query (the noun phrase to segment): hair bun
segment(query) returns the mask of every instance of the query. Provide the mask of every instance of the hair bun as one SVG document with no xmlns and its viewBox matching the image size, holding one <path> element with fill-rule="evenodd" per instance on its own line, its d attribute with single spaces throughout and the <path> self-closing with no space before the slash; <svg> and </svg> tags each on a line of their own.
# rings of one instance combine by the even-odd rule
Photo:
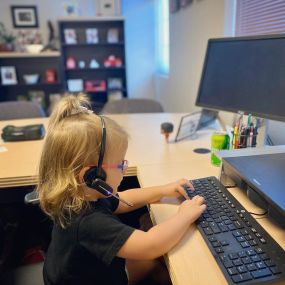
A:
<svg viewBox="0 0 285 285">
<path fill-rule="evenodd" d="M 62 120 L 67 117 L 80 113 L 88 113 L 92 112 L 90 109 L 90 103 L 88 98 L 85 94 L 81 93 L 77 95 L 66 94 L 58 103 L 50 116 L 49 127 L 54 126 L 60 122 Z"/>
</svg>

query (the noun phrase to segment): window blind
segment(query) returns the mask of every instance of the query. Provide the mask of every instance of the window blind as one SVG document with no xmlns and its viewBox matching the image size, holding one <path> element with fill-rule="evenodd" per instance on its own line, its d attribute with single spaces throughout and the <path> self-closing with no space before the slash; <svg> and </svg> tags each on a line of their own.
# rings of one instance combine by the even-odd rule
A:
<svg viewBox="0 0 285 285">
<path fill-rule="evenodd" d="M 236 35 L 239 36 L 256 35 L 278 33 L 285 33 L 285 0 L 237 0 L 236 15 Z"/>
</svg>

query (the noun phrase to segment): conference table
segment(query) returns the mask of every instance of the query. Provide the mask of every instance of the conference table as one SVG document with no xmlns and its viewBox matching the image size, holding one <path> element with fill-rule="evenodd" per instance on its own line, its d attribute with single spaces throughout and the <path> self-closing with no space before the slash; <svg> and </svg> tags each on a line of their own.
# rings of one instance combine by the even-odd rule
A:
<svg viewBox="0 0 285 285">
<path fill-rule="evenodd" d="M 211 176 L 220 177 L 220 167 L 213 166 L 210 161 L 210 153 L 200 154 L 193 151 L 198 148 L 210 148 L 211 135 L 217 128 L 218 124 L 200 130 L 193 136 L 174 143 L 174 139 L 182 114 L 176 113 L 157 113 L 155 114 L 138 114 L 108 115 L 126 130 L 129 135 L 129 144 L 126 156 L 130 163 L 126 176 L 137 176 L 141 187 L 165 184 L 182 178 L 193 179 Z M 197 228 L 195 224 L 189 227 L 187 232 L 179 243 L 166 254 L 165 258 L 173 285 L 186 285 L 190 284 L 201 285 L 224 285 L 228 284 L 223 274 Z M 36 141 L 14 142 L 0 142 L 0 188 L 18 187 L 22 186 L 33 185 L 37 184 L 37 171 L 42 147 L 44 140 Z M 150 214 L 154 224 L 158 224 L 164 221 L 177 212 L 180 203 L 177 199 L 163 197 L 160 202 L 149 205 Z M 285 231 L 276 224 L 269 218 L 256 219 L 274 239 L 285 249 Z M 248 211 L 257 213 L 263 211 L 248 200 L 244 192 L 238 188 L 231 188 L 230 191 Z M 0 121 L 0 129 L 7 125 L 21 126 L 41 123 L 47 126 L 48 118 L 23 119 L 22 120 Z M 174 130 L 168 142 L 161 133 L 160 126 L 164 122 L 170 122 L 174 124 Z M 283 283 L 277 281 L 278 285 Z"/>
</svg>

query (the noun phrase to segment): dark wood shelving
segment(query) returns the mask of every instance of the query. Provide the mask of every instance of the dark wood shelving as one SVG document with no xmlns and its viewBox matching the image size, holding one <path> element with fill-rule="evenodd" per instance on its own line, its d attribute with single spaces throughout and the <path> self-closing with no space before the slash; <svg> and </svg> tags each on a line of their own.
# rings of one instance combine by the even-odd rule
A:
<svg viewBox="0 0 285 285">
<path fill-rule="evenodd" d="M 78 72 L 83 71 L 83 72 L 103 70 L 105 71 L 108 70 L 123 70 L 126 68 L 122 66 L 123 67 L 107 67 L 91 68 L 80 68 L 70 69 L 66 69 L 66 72 Z"/>
<path fill-rule="evenodd" d="M 86 20 L 82 19 L 79 21 L 75 19 L 65 19 L 59 21 L 59 31 L 61 44 L 62 64 L 62 71 L 66 89 L 68 90 L 68 80 L 82 79 L 84 85 L 86 81 L 92 82 L 99 85 L 101 81 L 105 81 L 107 86 L 106 91 L 88 91 L 92 103 L 96 104 L 97 100 L 101 104 L 106 102 L 108 99 L 109 92 L 121 92 L 121 97 L 127 97 L 127 88 L 125 49 L 124 21 L 123 18 L 114 18 L 115 19 L 105 18 L 95 18 L 92 20 L 88 19 Z M 86 33 L 87 29 L 97 29 L 99 43 L 86 43 Z M 123 66 L 117 67 L 106 67 L 102 64 L 107 60 L 110 55 L 113 55 L 121 60 Z M 74 30 L 71 34 L 75 35 L 77 43 L 67 44 L 65 40 L 65 29 Z M 110 31 L 117 28 L 118 42 L 108 42 L 108 37 Z M 71 69 L 67 68 L 67 58 L 75 58 L 77 68 Z M 121 80 L 121 88 L 108 88 L 108 84 L 112 84 L 111 80 Z M 89 68 L 89 63 L 94 59 L 102 65 L 97 68 Z M 81 68 L 78 67 L 79 61 L 84 61 L 86 68 Z"/>
<path fill-rule="evenodd" d="M 62 47 L 81 47 L 79 48 L 84 47 L 93 47 L 91 48 L 98 46 L 96 47 L 105 46 L 124 46 L 124 42 L 113 43 L 103 42 L 99 43 L 101 42 L 97 43 L 93 43 L 95 44 L 88 43 L 84 43 L 70 44 L 64 44 L 63 42 Z"/>
<path fill-rule="evenodd" d="M 19 88 L 29 88 L 36 87 L 34 88 L 49 87 L 57 87 L 62 84 L 58 82 L 56 83 L 44 83 L 28 84 L 17 84 L 5 85 L 1 85 L 0 88 L 12 88 L 10 87 Z"/>
</svg>

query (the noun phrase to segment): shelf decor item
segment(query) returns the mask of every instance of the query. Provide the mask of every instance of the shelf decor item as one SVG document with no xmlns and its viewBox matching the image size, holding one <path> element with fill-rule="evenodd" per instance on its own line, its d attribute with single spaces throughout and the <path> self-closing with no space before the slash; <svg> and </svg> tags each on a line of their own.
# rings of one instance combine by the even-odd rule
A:
<svg viewBox="0 0 285 285">
<path fill-rule="evenodd" d="M 18 83 L 16 74 L 16 70 L 14 66 L 2 66 L 1 68 L 0 66 L 1 72 L 1 81 L 2 85 L 16 85 Z"/>
<path fill-rule="evenodd" d="M 116 28 L 112 28 L 108 30 L 107 35 L 107 42 L 110 43 L 118 43 L 119 41 L 119 30 Z"/>
<path fill-rule="evenodd" d="M 121 8 L 120 1 L 118 0 L 98 0 L 97 3 L 97 15 L 104 16 L 117 16 L 121 14 Z"/>
<path fill-rule="evenodd" d="M 84 60 L 80 60 L 78 63 L 79 68 L 83 69 L 87 66 L 86 65 Z"/>
<path fill-rule="evenodd" d="M 25 74 L 24 73 L 23 78 L 26 84 L 37 84 L 39 80 L 39 76 L 40 78 L 39 74 Z"/>
<path fill-rule="evenodd" d="M 92 59 L 90 62 L 89 67 L 93 69 L 93 68 L 96 69 L 94 68 L 99 68 L 100 66 L 100 64 L 95 60 L 97 59 Z"/>
<path fill-rule="evenodd" d="M 76 62 L 75 58 L 70 56 L 70 57 L 67 58 L 66 63 L 66 68 L 69 69 L 75 69 L 76 67 Z"/>
<path fill-rule="evenodd" d="M 91 81 L 85 81 L 84 83 L 85 87 L 85 91 L 90 92 L 101 92 L 99 91 L 103 92 L 106 91 L 106 84 L 105 80 L 95 80 Z"/>
<path fill-rule="evenodd" d="M 81 79 L 71 79 L 67 80 L 68 91 L 71 92 L 81 92 L 83 89 L 83 80 Z"/>
<path fill-rule="evenodd" d="M 77 35 L 75 30 L 73 29 L 65 29 L 64 31 L 64 35 L 65 43 L 68 44 L 77 44 Z"/>
<path fill-rule="evenodd" d="M 13 23 L 14 28 L 34 28 L 38 27 L 38 23 L 37 10 L 36 6 L 11 6 L 11 8 Z"/>
<path fill-rule="evenodd" d="M 86 29 L 86 43 L 91 44 L 95 44 L 99 42 L 98 31 L 96 28 L 90 28 Z"/>
<path fill-rule="evenodd" d="M 50 68 L 46 70 L 45 73 L 45 81 L 48 83 L 55 83 L 57 79 L 56 76 L 56 71 L 53 69 Z"/>
<path fill-rule="evenodd" d="M 109 67 L 121 67 L 122 65 L 122 60 L 120 58 L 113 55 L 110 55 L 104 62 L 104 66 L 108 68 Z"/>
<path fill-rule="evenodd" d="M 108 78 L 108 87 L 109 91 L 111 89 L 121 89 L 123 87 L 122 84 L 122 79 L 120 78 Z"/>
<path fill-rule="evenodd" d="M 0 22 L 0 51 L 6 52 L 7 51 L 14 51 L 15 48 L 14 44 L 16 37 L 11 33 L 7 32 L 7 31 L 3 23 Z"/>
</svg>

